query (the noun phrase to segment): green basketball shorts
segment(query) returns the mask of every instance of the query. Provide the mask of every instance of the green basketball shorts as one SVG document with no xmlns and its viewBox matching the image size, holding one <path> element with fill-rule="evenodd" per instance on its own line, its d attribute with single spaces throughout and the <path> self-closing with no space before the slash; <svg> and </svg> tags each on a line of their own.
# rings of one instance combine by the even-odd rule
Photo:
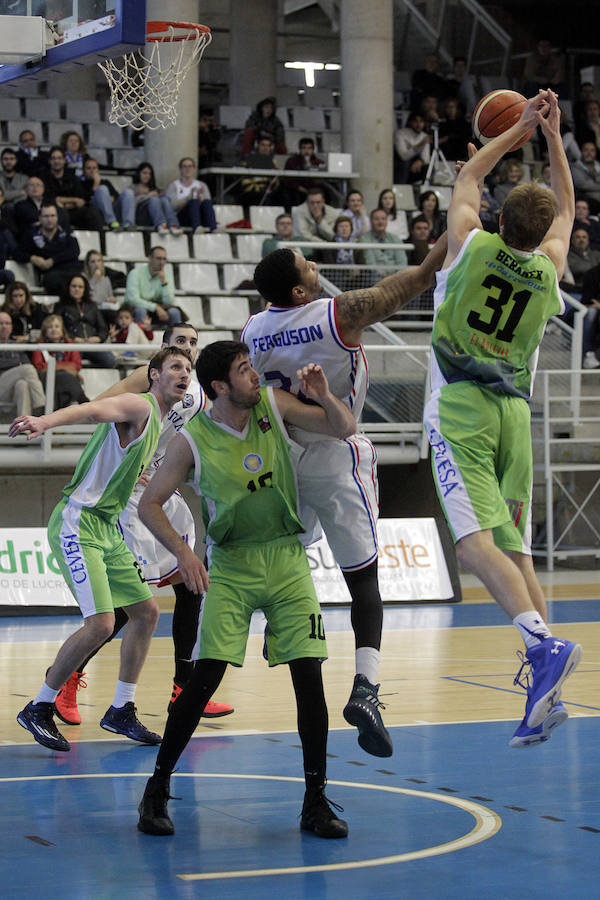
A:
<svg viewBox="0 0 600 900">
<path fill-rule="evenodd" d="M 267 636 L 268 662 L 272 666 L 302 658 L 327 658 L 327 649 L 320 610 L 305 551 L 296 537 L 292 536 L 260 545 L 244 545 L 212 546 L 210 553 L 210 585 L 203 604 L 198 658 L 223 660 L 237 666 L 243 665 L 252 612 L 262 609 L 268 621 Z"/>
<path fill-rule="evenodd" d="M 48 539 L 63 575 L 81 610 L 84 617 L 100 613 L 111 612 L 116 608 L 135 604 L 151 597 L 152 593 L 144 578 L 139 565 L 126 546 L 122 535 L 115 524 L 111 524 L 92 512 L 63 500 L 55 507 L 48 524 Z"/>
<path fill-rule="evenodd" d="M 531 554 L 531 520 L 532 458 L 529 405 L 522 398 L 489 390 L 469 380 L 446 385 L 429 400 L 425 410 L 425 422 L 431 447 L 432 470 L 438 496 L 455 542 L 477 531 L 492 530 L 495 543 L 501 549 Z"/>
</svg>

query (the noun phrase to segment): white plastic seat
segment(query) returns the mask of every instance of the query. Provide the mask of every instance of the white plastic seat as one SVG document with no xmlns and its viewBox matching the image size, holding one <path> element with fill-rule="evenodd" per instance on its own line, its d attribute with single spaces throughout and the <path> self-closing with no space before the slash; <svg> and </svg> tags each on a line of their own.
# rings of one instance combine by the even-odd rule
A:
<svg viewBox="0 0 600 900">
<path fill-rule="evenodd" d="M 276 229 L 275 224 L 275 219 L 286 210 L 281 206 L 250 206 L 250 219 L 253 229 L 265 232 L 275 233 Z"/>
<path fill-rule="evenodd" d="M 324 112 L 325 126 L 327 130 L 341 132 L 341 110 L 338 108 L 333 108 L 331 109 L 325 109 Z"/>
<path fill-rule="evenodd" d="M 106 258 L 110 258 L 131 261 L 143 259 L 147 256 L 144 248 L 143 233 L 134 231 L 117 232 L 108 231 L 105 235 Z"/>
<path fill-rule="evenodd" d="M 169 259 L 175 261 L 189 261 L 190 257 L 188 238 L 187 234 L 176 235 L 166 234 L 160 234 L 153 232 L 150 238 L 151 247 L 160 246 L 164 247 Z"/>
<path fill-rule="evenodd" d="M 11 120 L 9 119 L 17 120 L 21 114 L 20 103 L 19 99 L 15 97 L 2 97 L 0 100 L 0 118 L 4 120 Z"/>
<path fill-rule="evenodd" d="M 87 151 L 89 156 L 97 161 L 100 168 L 107 167 L 108 165 L 108 153 L 106 148 L 96 148 L 90 146 Z M 112 181 L 112 175 L 111 178 Z"/>
<path fill-rule="evenodd" d="M 119 370 L 103 368 L 83 367 L 80 372 L 82 378 L 84 391 L 87 397 L 92 399 L 107 390 L 120 380 Z"/>
<path fill-rule="evenodd" d="M 145 159 L 144 152 L 144 148 L 112 148 L 112 159 L 113 165 L 117 168 L 134 168 Z"/>
<path fill-rule="evenodd" d="M 247 297 L 243 296 L 230 297 L 222 296 L 213 296 L 209 298 L 209 312 L 211 324 L 216 327 L 228 327 L 233 329 L 240 330 L 244 327 L 250 315 L 249 302 Z"/>
<path fill-rule="evenodd" d="M 204 347 L 216 341 L 229 340 L 229 341 L 233 340 L 233 332 L 230 330 L 207 330 L 200 330 L 198 334 L 198 349 L 200 350 Z"/>
<path fill-rule="evenodd" d="M 95 146 L 111 148 L 122 148 L 126 142 L 126 131 L 118 126 L 100 122 L 89 123 L 88 130 L 89 144 Z"/>
<path fill-rule="evenodd" d="M 179 266 L 179 282 L 181 290 L 194 295 L 208 293 L 221 290 L 220 286 L 217 267 L 216 264 L 202 263 L 181 263 Z"/>
<path fill-rule="evenodd" d="M 410 211 L 417 209 L 415 202 L 413 188 L 410 184 L 393 184 L 393 190 L 396 200 L 396 207 L 403 210 Z"/>
<path fill-rule="evenodd" d="M 213 206 L 218 225 L 224 227 L 243 218 L 243 209 L 241 205 L 229 204 L 215 204 Z"/>
<path fill-rule="evenodd" d="M 24 282 L 31 288 L 37 284 L 37 281 L 34 268 L 31 263 L 20 263 L 8 258 L 5 264 L 6 269 L 13 272 L 15 276 L 15 280 Z"/>
<path fill-rule="evenodd" d="M 319 108 L 315 109 L 301 106 L 290 108 L 293 128 L 296 130 L 319 131 L 323 131 L 325 127 L 325 123 L 323 110 Z"/>
<path fill-rule="evenodd" d="M 251 264 L 234 263 L 223 266 L 224 276 L 224 287 L 226 291 L 236 290 L 241 283 L 247 281 L 253 281 L 254 271 L 255 266 Z"/>
<path fill-rule="evenodd" d="M 128 175 L 119 175 L 110 173 L 107 177 L 110 182 L 119 194 L 124 190 L 132 185 L 132 177 Z"/>
<path fill-rule="evenodd" d="M 36 120 L 49 122 L 50 121 L 55 121 L 60 119 L 60 107 L 59 100 L 54 98 L 27 98 L 25 101 L 25 115 L 29 118 Z"/>
<path fill-rule="evenodd" d="M 101 113 L 99 101 L 94 100 L 75 100 L 71 99 L 66 101 L 66 118 L 72 121 L 79 121 L 88 123 L 101 121 Z"/>
<path fill-rule="evenodd" d="M 184 296 L 178 295 L 176 299 L 176 304 L 188 317 L 188 322 L 197 329 L 204 328 L 206 324 L 204 318 L 202 301 L 201 297 L 188 295 Z"/>
<path fill-rule="evenodd" d="M 233 259 L 230 236 L 227 234 L 221 234 L 215 233 L 211 234 L 194 235 L 192 241 L 194 259 L 201 261 L 213 262 L 228 261 Z"/>
<path fill-rule="evenodd" d="M 84 259 L 88 251 L 92 250 L 101 252 L 100 234 L 98 231 L 74 230 L 72 233 L 78 242 L 80 250 L 79 259 Z"/>
<path fill-rule="evenodd" d="M 240 261 L 259 262 L 262 257 L 262 245 L 265 238 L 264 234 L 253 234 L 245 235 L 239 234 L 236 236 L 237 246 L 237 257 Z"/>
</svg>

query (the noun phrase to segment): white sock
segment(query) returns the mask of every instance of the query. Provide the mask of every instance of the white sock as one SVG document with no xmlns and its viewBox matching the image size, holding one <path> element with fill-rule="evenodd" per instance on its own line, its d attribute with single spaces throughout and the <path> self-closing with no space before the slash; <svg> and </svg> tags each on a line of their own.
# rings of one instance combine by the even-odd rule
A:
<svg viewBox="0 0 600 900">
<path fill-rule="evenodd" d="M 513 623 L 524 639 L 527 649 L 535 646 L 545 639 L 552 636 L 548 627 L 538 612 L 534 610 L 531 610 L 518 615 L 513 619 Z"/>
<path fill-rule="evenodd" d="M 45 681 L 33 702 L 34 705 L 38 703 L 54 703 L 59 692 L 58 690 L 54 690 L 48 686 Z"/>
<path fill-rule="evenodd" d="M 380 657 L 380 651 L 375 648 L 366 646 L 355 649 L 355 662 L 356 674 L 363 674 L 373 686 L 376 684 Z"/>
<path fill-rule="evenodd" d="M 117 680 L 115 695 L 113 701 L 112 706 L 116 708 L 121 708 L 128 702 L 133 702 L 135 695 L 137 684 L 135 683 L 128 683 Z"/>
</svg>

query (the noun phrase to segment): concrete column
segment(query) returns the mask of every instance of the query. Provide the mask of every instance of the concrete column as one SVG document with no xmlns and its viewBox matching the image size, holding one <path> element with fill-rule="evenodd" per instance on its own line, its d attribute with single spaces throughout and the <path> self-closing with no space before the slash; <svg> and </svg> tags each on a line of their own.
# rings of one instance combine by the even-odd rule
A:
<svg viewBox="0 0 600 900">
<path fill-rule="evenodd" d="M 367 210 L 373 209 L 382 188 L 390 187 L 393 181 L 393 148 L 394 126 L 393 93 L 393 0 L 346 0 L 340 5 L 341 17 L 341 89 L 343 142 L 344 150 L 353 154 L 353 170 L 360 173 L 360 178 L 355 185 L 364 193 Z"/>
<path fill-rule="evenodd" d="M 165 129 L 160 128 L 155 130 L 146 129 L 144 140 L 145 157 L 153 165 L 158 185 L 163 188 L 178 175 L 177 161 L 185 155 L 197 159 L 199 90 L 199 71 L 197 67 L 192 67 L 183 83 L 177 106 L 177 119 L 176 124 Z M 162 0 L 147 0 L 147 20 L 163 20 L 167 18 L 172 21 L 201 22 L 198 0 L 169 0 L 168 5 Z M 170 55 L 179 52 L 177 43 L 172 46 L 165 45 L 161 47 L 161 60 L 168 60 Z"/>
<path fill-rule="evenodd" d="M 278 12 L 278 0 L 231 0 L 230 61 L 230 85 L 229 104 L 234 105 L 247 105 L 254 107 L 262 98 L 276 95 L 277 30 Z"/>
</svg>

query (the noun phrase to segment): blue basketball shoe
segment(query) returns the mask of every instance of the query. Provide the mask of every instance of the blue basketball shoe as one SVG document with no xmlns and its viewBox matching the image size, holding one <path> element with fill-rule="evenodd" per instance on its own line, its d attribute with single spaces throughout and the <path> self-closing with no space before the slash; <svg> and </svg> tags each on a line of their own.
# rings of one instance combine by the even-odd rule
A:
<svg viewBox="0 0 600 900">
<path fill-rule="evenodd" d="M 150 731 L 138 720 L 134 703 L 130 701 L 120 708 L 110 707 L 100 722 L 100 726 L 106 730 L 123 735 L 133 740 L 146 744 L 155 745 L 160 744 L 162 740 L 161 736 Z"/>
<path fill-rule="evenodd" d="M 524 718 L 515 732 L 509 743 L 510 748 L 526 748 L 541 743 L 546 742 L 551 736 L 553 729 L 564 723 L 568 717 L 568 712 L 560 701 L 551 711 L 549 715 L 540 725 L 533 729 L 528 727 Z"/>
<path fill-rule="evenodd" d="M 575 669 L 582 657 L 582 649 L 579 644 L 549 636 L 534 647 L 528 649 L 525 654 L 519 651 L 518 655 L 521 660 L 521 667 L 514 680 L 514 684 L 518 684 L 527 691 L 527 701 L 524 721 L 529 729 L 534 729 L 543 723 L 560 700 L 562 684 Z M 531 666 L 531 673 L 527 672 L 521 679 L 521 672 L 525 666 Z"/>
</svg>

